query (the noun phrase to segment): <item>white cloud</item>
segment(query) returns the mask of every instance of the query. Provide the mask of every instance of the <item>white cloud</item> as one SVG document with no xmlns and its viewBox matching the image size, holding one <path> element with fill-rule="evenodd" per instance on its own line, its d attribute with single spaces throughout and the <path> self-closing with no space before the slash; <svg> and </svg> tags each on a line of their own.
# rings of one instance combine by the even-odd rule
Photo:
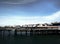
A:
<svg viewBox="0 0 60 44">
<path fill-rule="evenodd" d="M 50 15 L 46 16 L 31 16 L 33 17 L 26 16 L 0 16 L 0 25 L 17 25 L 30 24 L 43 23 L 50 23 L 56 21 L 60 21 L 60 11 L 56 12 Z"/>
</svg>

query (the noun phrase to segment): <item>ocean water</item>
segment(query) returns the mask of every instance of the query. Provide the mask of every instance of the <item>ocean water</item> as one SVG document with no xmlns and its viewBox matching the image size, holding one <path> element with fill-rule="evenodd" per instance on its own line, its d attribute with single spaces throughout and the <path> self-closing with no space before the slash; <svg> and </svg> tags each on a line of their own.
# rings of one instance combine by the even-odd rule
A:
<svg viewBox="0 0 60 44">
<path fill-rule="evenodd" d="M 34 36 L 0 36 L 0 44 L 60 44 L 60 35 L 34 35 L 36 36 L 32 35 Z"/>
</svg>

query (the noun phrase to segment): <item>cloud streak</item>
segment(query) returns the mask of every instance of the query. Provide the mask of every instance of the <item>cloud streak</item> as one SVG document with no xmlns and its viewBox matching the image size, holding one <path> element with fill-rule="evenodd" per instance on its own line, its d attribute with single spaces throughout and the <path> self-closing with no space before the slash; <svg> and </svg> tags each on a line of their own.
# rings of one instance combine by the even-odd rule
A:
<svg viewBox="0 0 60 44">
<path fill-rule="evenodd" d="M 0 25 L 18 25 L 31 24 L 44 23 L 49 23 L 57 21 L 60 21 L 60 11 L 56 12 L 50 15 L 46 16 L 30 16 L 32 17 L 26 16 L 0 16 Z"/>
<path fill-rule="evenodd" d="M 42 5 L 42 3 L 47 2 L 53 3 L 56 7 L 60 7 L 60 0 L 0 0 L 0 3 L 9 4 L 15 4 L 26 5 L 32 4 L 39 3 Z"/>
<path fill-rule="evenodd" d="M 12 4 L 27 4 L 37 2 L 39 2 L 39 0 L 0 0 L 0 3 Z M 40 0 L 40 1 L 41 1 L 42 0 Z"/>
</svg>

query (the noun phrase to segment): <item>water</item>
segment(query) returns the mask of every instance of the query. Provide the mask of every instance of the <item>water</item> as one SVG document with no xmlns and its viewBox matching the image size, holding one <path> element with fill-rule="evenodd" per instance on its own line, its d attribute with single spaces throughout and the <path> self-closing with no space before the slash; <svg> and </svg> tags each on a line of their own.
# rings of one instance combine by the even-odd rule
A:
<svg viewBox="0 0 60 44">
<path fill-rule="evenodd" d="M 38 35 L 40 36 L 36 35 L 38 36 L 2 36 L 4 37 L 0 36 L 0 44 L 60 44 L 60 35 Z"/>
</svg>

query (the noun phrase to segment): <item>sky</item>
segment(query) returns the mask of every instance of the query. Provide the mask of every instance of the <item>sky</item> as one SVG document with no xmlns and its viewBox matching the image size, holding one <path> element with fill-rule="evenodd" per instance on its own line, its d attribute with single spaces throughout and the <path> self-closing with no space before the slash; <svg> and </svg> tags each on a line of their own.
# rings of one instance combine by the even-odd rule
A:
<svg viewBox="0 0 60 44">
<path fill-rule="evenodd" d="M 60 0 L 0 0 L 0 26 L 9 25 L 18 25 L 31 24 L 37 24 L 40 23 L 38 24 L 42 23 L 46 23 L 57 22 L 55 21 L 60 22 Z"/>
</svg>

